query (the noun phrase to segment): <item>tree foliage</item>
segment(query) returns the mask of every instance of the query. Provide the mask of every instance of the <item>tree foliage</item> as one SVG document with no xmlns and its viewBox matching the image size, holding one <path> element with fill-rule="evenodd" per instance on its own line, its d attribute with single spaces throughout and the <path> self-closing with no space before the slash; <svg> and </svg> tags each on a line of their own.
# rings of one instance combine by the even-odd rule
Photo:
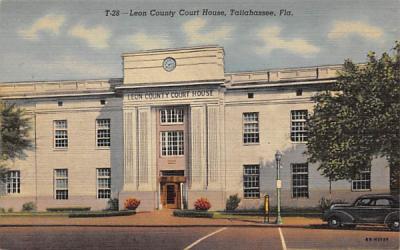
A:
<svg viewBox="0 0 400 250">
<path fill-rule="evenodd" d="M 371 160 L 375 157 L 385 157 L 388 161 L 391 168 L 396 169 L 400 167 L 400 51 L 400 43 L 396 42 L 392 55 L 384 52 L 380 58 L 376 58 L 375 53 L 371 52 L 368 55 L 368 63 L 356 65 L 351 60 L 346 60 L 343 67 L 333 88 L 317 95 L 313 98 L 316 103 L 313 113 L 308 120 L 309 136 L 307 153 L 310 161 L 320 163 L 319 170 L 332 181 L 343 179 L 352 180 L 362 169 L 371 165 Z"/>
<path fill-rule="evenodd" d="M 6 170 L 5 167 L 5 162 L 8 160 L 14 160 L 17 158 L 23 158 L 25 155 L 25 150 L 31 146 L 31 140 L 29 139 L 30 123 L 30 118 L 26 115 L 24 110 L 18 107 L 14 104 L 9 104 L 0 102 L 0 176 L 4 174 Z"/>
</svg>

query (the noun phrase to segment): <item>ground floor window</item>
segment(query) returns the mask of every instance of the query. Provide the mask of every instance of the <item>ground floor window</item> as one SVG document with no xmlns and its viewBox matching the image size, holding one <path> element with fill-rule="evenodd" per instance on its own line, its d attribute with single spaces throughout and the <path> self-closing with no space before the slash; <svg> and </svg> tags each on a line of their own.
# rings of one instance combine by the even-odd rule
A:
<svg viewBox="0 0 400 250">
<path fill-rule="evenodd" d="M 260 196 L 260 178 L 259 165 L 245 165 L 244 167 L 243 182 L 244 194 L 244 198 L 259 198 Z"/>
<path fill-rule="evenodd" d="M 64 200 L 68 199 L 68 169 L 55 169 L 54 172 L 54 184 L 55 186 L 54 191 L 55 195 L 55 199 Z"/>
<path fill-rule="evenodd" d="M 98 168 L 97 171 L 97 198 L 100 199 L 107 199 L 111 198 L 111 169 L 109 168 Z"/>
<path fill-rule="evenodd" d="M 309 198 L 309 180 L 308 182 L 309 176 L 308 163 L 299 163 L 301 164 L 296 163 L 298 164 L 293 164 L 291 165 L 292 173 L 292 197 L 295 198 Z"/>
<path fill-rule="evenodd" d="M 6 183 L 7 193 L 10 194 L 16 193 L 20 193 L 20 171 L 8 171 L 7 174 L 6 179 Z"/>
<path fill-rule="evenodd" d="M 371 190 L 371 168 L 369 167 L 370 168 L 366 168 L 360 171 L 360 173 L 356 175 L 356 176 L 352 181 L 352 191 L 367 191 Z"/>
</svg>

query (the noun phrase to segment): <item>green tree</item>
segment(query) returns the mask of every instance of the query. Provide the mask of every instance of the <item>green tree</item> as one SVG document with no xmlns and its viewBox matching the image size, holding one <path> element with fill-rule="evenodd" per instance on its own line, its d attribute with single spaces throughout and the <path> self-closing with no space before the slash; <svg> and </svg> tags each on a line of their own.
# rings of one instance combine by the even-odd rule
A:
<svg viewBox="0 0 400 250">
<path fill-rule="evenodd" d="M 25 152 L 31 145 L 31 141 L 29 138 L 30 122 L 30 118 L 26 114 L 24 110 L 18 107 L 14 104 L 8 104 L 0 101 L 0 178 L 3 178 L 7 171 L 6 165 L 7 161 L 25 157 Z"/>
<path fill-rule="evenodd" d="M 371 166 L 371 160 L 375 157 L 385 157 L 388 161 L 391 173 L 397 176 L 400 171 L 400 60 L 400 43 L 396 42 L 392 55 L 384 52 L 380 58 L 376 58 L 375 53 L 371 52 L 368 55 L 368 63 L 355 65 L 351 60 L 346 60 L 336 82 L 332 88 L 312 98 L 316 103 L 313 113 L 308 120 L 309 136 L 307 153 L 309 157 L 309 162 L 320 163 L 319 169 L 323 176 L 327 177 L 330 182 L 343 179 L 352 180 L 363 168 Z"/>
</svg>

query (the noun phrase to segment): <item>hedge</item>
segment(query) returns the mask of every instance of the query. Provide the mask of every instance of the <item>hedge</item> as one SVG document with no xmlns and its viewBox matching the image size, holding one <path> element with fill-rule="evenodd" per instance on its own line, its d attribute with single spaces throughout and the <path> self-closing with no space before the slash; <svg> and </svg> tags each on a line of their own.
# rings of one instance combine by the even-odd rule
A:
<svg viewBox="0 0 400 250">
<path fill-rule="evenodd" d="M 56 207 L 52 208 L 46 208 L 47 211 L 52 212 L 75 212 L 86 211 L 90 211 L 91 207 Z"/>
<path fill-rule="evenodd" d="M 121 211 L 102 211 L 84 212 L 74 212 L 69 214 L 68 216 L 71 218 L 75 218 L 92 217 L 102 217 L 121 216 L 127 216 L 131 215 L 136 214 L 136 211 L 128 210 L 125 210 Z"/>
<path fill-rule="evenodd" d="M 174 210 L 173 215 L 179 217 L 187 217 L 204 218 L 211 218 L 213 217 L 213 213 L 207 211 L 189 210 Z"/>
</svg>

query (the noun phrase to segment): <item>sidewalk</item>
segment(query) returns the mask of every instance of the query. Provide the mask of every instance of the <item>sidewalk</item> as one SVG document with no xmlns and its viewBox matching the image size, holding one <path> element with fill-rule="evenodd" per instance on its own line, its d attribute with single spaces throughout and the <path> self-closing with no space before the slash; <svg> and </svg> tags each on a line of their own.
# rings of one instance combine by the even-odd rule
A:
<svg viewBox="0 0 400 250">
<path fill-rule="evenodd" d="M 197 218 L 176 217 L 172 215 L 172 210 L 161 210 L 163 211 L 145 212 L 141 212 L 131 216 L 104 217 L 98 218 L 78 218 L 37 216 L 13 217 L 10 216 L 0 217 L 0 227 L 21 226 L 80 226 L 119 227 L 174 227 L 205 226 L 230 226 L 234 227 L 238 226 L 257 227 L 274 227 L 279 226 L 274 224 L 263 224 L 263 217 L 243 217 L 233 216 L 229 219 Z M 307 227 L 311 225 L 319 225 L 323 224 L 322 220 L 318 218 L 292 217 L 283 217 L 283 223 L 282 227 Z M 273 217 L 269 219 L 271 223 L 275 221 Z"/>
</svg>

